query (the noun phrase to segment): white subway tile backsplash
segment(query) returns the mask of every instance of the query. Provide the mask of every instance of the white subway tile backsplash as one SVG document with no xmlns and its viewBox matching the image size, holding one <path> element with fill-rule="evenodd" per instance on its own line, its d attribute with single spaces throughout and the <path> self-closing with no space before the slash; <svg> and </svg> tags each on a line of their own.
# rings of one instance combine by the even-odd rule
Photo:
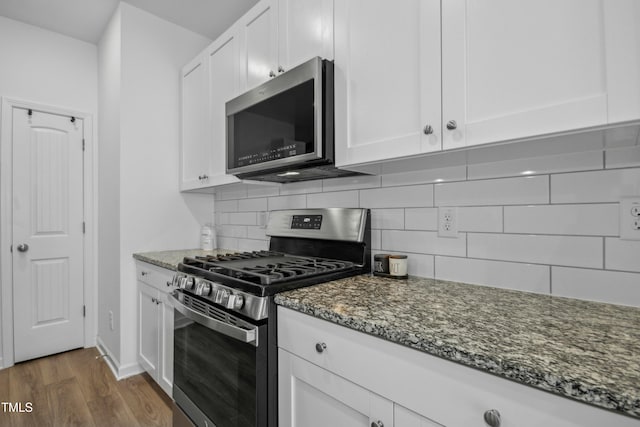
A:
<svg viewBox="0 0 640 427">
<path fill-rule="evenodd" d="M 263 240 L 239 239 L 238 240 L 238 251 L 259 251 L 268 249 L 268 242 Z"/>
<path fill-rule="evenodd" d="M 257 225 L 257 219 L 256 212 L 238 212 L 236 213 L 229 213 L 228 222 L 228 224 L 239 225 Z"/>
<path fill-rule="evenodd" d="M 371 209 L 371 227 L 374 229 L 405 229 L 405 213 L 404 209 Z"/>
<path fill-rule="evenodd" d="M 247 192 L 247 185 L 242 183 L 235 183 L 224 187 L 216 192 L 215 195 L 216 200 L 236 200 L 242 198 L 246 198 L 248 193 Z"/>
<path fill-rule="evenodd" d="M 413 207 L 428 207 L 433 206 L 433 185 L 416 185 L 414 186 L 380 188 L 376 189 L 360 190 L 360 207 L 369 208 L 390 208 Z"/>
<path fill-rule="evenodd" d="M 477 259 L 435 256 L 435 275 L 436 279 L 491 286 L 501 288 L 513 289 L 530 292 L 550 294 L 550 266 L 498 261 L 481 260 Z"/>
<path fill-rule="evenodd" d="M 530 177 L 507 178 L 476 181 L 469 181 L 439 184 L 435 184 L 435 206 L 466 206 L 501 205 L 534 204 L 548 203 L 549 193 L 548 176 L 534 176 Z"/>
<path fill-rule="evenodd" d="M 613 149 L 606 150 L 605 155 L 606 169 L 615 168 L 638 167 L 640 166 L 640 145 L 637 146 Z"/>
<path fill-rule="evenodd" d="M 636 272 L 640 272 L 640 241 L 624 240 L 613 238 L 605 238 L 605 269 L 610 270 L 619 270 Z M 640 281 L 637 285 L 640 286 Z"/>
<path fill-rule="evenodd" d="M 410 230 L 427 230 L 436 231 L 438 228 L 438 208 L 408 208 L 404 210 L 405 212 L 405 229 Z"/>
<path fill-rule="evenodd" d="M 594 203 L 617 202 L 624 196 L 640 195 L 640 168 L 633 169 L 622 169 L 586 172 L 569 173 L 565 174 L 551 175 L 551 203 Z"/>
<path fill-rule="evenodd" d="M 247 227 L 247 236 L 249 239 L 260 240 L 265 240 L 269 238 L 266 235 L 266 229 L 262 227 L 256 227 L 258 226 L 254 227 Z"/>
<path fill-rule="evenodd" d="M 307 194 L 307 208 L 320 208 L 343 207 L 353 208 L 358 207 L 359 201 L 359 195 L 358 191 L 337 191 L 335 192 Z"/>
<path fill-rule="evenodd" d="M 220 225 L 216 227 L 216 232 L 218 236 L 226 237 L 239 238 L 247 238 L 247 227 L 240 225 Z"/>
<path fill-rule="evenodd" d="M 217 245 L 219 249 L 226 250 L 237 251 L 238 249 L 238 240 L 237 238 L 233 238 L 221 236 L 220 235 L 217 239 Z"/>
<path fill-rule="evenodd" d="M 371 232 L 371 246 L 372 250 L 380 250 L 381 248 L 381 230 L 372 229 Z"/>
<path fill-rule="evenodd" d="M 311 193 L 322 192 L 322 180 L 316 180 L 312 181 L 307 181 L 299 182 L 284 184 L 280 187 L 280 195 L 284 196 L 284 195 L 307 194 Z"/>
<path fill-rule="evenodd" d="M 248 185 L 247 192 L 247 197 L 251 198 L 260 197 L 265 197 L 276 196 L 280 194 L 280 184 L 254 184 Z"/>
<path fill-rule="evenodd" d="M 640 274 L 602 270 L 581 269 L 557 267 L 553 266 L 552 271 L 552 295 L 603 302 L 607 303 L 640 307 Z"/>
<path fill-rule="evenodd" d="M 406 231 L 382 230 L 382 242 L 381 246 L 383 251 L 395 251 L 439 255 L 466 256 L 466 235 L 460 232 L 458 238 L 444 238 L 438 237 L 437 232 L 423 231 Z"/>
<path fill-rule="evenodd" d="M 357 176 L 329 179 L 322 180 L 322 188 L 324 192 L 335 191 L 339 191 L 360 189 L 380 187 L 381 177 L 379 176 L 358 175 Z"/>
<path fill-rule="evenodd" d="M 394 252 L 394 254 L 402 254 L 407 255 L 408 267 L 408 275 L 415 276 L 430 278 L 434 278 L 434 255 L 429 255 L 410 253 Z"/>
<path fill-rule="evenodd" d="M 268 210 L 297 209 L 306 208 L 306 195 L 302 194 L 298 195 L 285 196 L 271 197 L 268 198 Z"/>
<path fill-rule="evenodd" d="M 393 174 L 382 176 L 382 187 L 434 183 L 456 181 L 462 181 L 466 179 L 466 166 L 452 166 L 452 167 L 433 169 L 427 169 L 418 171 Z"/>
<path fill-rule="evenodd" d="M 237 212 L 238 210 L 238 205 L 239 201 L 237 200 L 227 200 L 223 201 L 215 201 L 215 203 L 214 207 L 217 212 Z"/>
<path fill-rule="evenodd" d="M 496 162 L 473 164 L 468 165 L 468 179 L 472 180 L 502 177 L 530 175 L 538 175 L 547 173 L 592 170 L 603 168 L 603 158 L 602 151 L 588 151 L 575 153 L 516 159 Z"/>
<path fill-rule="evenodd" d="M 267 197 L 262 197 L 260 198 L 254 198 L 244 199 L 238 200 L 238 212 L 250 212 L 267 211 Z"/>
<path fill-rule="evenodd" d="M 459 231 L 478 232 L 503 232 L 503 208 L 496 206 L 490 206 L 488 207 L 462 207 L 458 208 L 458 227 Z"/>
<path fill-rule="evenodd" d="M 504 206 L 504 233 L 556 234 L 565 235 L 604 236 L 619 236 L 619 211 L 618 204 L 574 204 L 570 205 L 520 206 Z"/>
<path fill-rule="evenodd" d="M 598 268 L 603 268 L 603 242 L 601 237 L 551 236 L 502 234 L 483 234 L 469 233 L 467 237 L 468 241 L 468 257 L 475 258 L 555 265 Z"/>
</svg>

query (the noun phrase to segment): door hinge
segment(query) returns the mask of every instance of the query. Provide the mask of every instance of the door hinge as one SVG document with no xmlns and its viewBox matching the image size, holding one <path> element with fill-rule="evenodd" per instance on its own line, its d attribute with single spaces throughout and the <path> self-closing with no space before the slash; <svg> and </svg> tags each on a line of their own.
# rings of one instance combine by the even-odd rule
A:
<svg viewBox="0 0 640 427">
<path fill-rule="evenodd" d="M 82 150 L 85 151 L 85 139 L 83 139 L 82 142 Z"/>
<path fill-rule="evenodd" d="M 13 253 L 13 245 L 10 245 L 10 252 Z"/>
<path fill-rule="evenodd" d="M 84 221 L 82 224 L 82 231 L 84 235 L 86 232 L 86 224 Z"/>
<path fill-rule="evenodd" d="M 83 305 L 83 317 L 86 317 L 86 305 Z"/>
</svg>

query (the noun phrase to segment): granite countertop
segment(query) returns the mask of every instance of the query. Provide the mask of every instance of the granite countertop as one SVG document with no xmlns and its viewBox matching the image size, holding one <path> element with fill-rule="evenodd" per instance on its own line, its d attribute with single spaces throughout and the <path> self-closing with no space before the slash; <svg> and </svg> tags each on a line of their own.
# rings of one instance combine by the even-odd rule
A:
<svg viewBox="0 0 640 427">
<path fill-rule="evenodd" d="M 275 299 L 277 304 L 356 330 L 557 394 L 640 418 L 640 309 L 480 286 L 410 277 L 407 281 L 363 275 L 278 294 Z"/>
<path fill-rule="evenodd" d="M 132 254 L 134 259 L 145 262 L 161 267 L 172 270 L 176 270 L 177 266 L 185 257 L 213 255 L 225 254 L 234 252 L 235 251 L 220 249 L 211 250 L 191 249 L 185 249 L 183 250 L 173 250 L 153 252 L 137 253 Z"/>
</svg>

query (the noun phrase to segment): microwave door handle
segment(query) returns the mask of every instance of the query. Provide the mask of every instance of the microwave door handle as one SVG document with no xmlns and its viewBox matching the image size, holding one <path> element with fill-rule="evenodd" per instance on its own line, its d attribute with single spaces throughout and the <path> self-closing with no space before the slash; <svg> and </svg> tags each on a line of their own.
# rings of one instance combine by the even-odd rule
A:
<svg viewBox="0 0 640 427">
<path fill-rule="evenodd" d="M 249 330 L 238 327 L 206 316 L 186 306 L 181 302 L 172 294 L 169 295 L 175 309 L 187 318 L 196 322 L 210 329 L 237 340 L 245 343 L 249 343 L 257 347 L 258 345 L 257 333 L 257 328 Z"/>
</svg>

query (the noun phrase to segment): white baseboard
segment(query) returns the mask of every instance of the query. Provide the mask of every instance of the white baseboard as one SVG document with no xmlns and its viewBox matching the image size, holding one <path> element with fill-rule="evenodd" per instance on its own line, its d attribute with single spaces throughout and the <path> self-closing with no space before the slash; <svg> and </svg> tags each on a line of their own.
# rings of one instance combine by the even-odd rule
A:
<svg viewBox="0 0 640 427">
<path fill-rule="evenodd" d="M 0 369 L 4 369 L 5 368 L 4 364 L 3 359 L 4 358 L 0 357 Z"/>
<path fill-rule="evenodd" d="M 137 374 L 144 372 L 144 370 L 138 363 L 134 363 L 122 366 L 119 363 L 110 351 L 104 344 L 101 339 L 97 336 L 96 346 L 101 355 L 103 355 L 105 361 L 111 370 L 114 376 L 118 381 Z"/>
</svg>

